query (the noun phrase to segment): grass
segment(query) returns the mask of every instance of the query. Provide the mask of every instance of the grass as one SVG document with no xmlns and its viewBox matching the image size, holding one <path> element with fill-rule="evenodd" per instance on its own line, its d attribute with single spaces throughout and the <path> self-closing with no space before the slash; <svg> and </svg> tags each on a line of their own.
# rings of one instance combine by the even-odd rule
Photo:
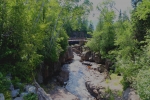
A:
<svg viewBox="0 0 150 100">
<path fill-rule="evenodd" d="M 102 83 L 105 88 L 105 93 L 104 97 L 105 97 L 109 100 L 115 100 L 116 97 L 121 97 L 122 96 L 123 88 L 121 82 L 121 81 L 123 77 L 122 76 L 118 76 L 118 75 L 113 73 L 113 74 L 110 75 L 111 79 L 112 80 L 108 79 L 107 79 Z M 108 97 L 105 95 L 110 95 Z"/>
<path fill-rule="evenodd" d="M 108 84 L 110 81 L 111 80 L 107 79 L 104 81 Z"/>
<path fill-rule="evenodd" d="M 117 95 L 121 97 L 122 95 L 122 91 L 117 91 Z"/>
</svg>

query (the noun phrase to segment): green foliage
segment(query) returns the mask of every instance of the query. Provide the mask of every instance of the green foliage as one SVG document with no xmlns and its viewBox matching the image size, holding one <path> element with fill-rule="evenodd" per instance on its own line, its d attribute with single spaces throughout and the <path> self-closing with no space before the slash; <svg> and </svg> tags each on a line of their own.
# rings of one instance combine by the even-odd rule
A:
<svg viewBox="0 0 150 100">
<path fill-rule="evenodd" d="M 5 78 L 1 72 L 0 74 L 0 92 L 2 93 L 7 90 L 8 90 L 8 89 L 10 85 L 10 79 L 9 81 L 6 77 Z"/>
<path fill-rule="evenodd" d="M 101 13 L 99 18 L 99 22 L 97 26 L 96 31 L 94 32 L 92 37 L 93 37 L 87 44 L 88 48 L 89 46 L 91 50 L 98 52 L 100 52 L 100 54 L 104 57 L 108 57 L 109 59 L 108 54 L 114 47 L 114 43 L 115 33 L 114 28 L 113 21 L 115 17 L 115 14 L 113 10 L 108 7 L 109 5 L 113 4 L 113 1 L 108 0 L 104 2 L 99 6 L 98 5 L 98 9 L 99 9 Z"/>
<path fill-rule="evenodd" d="M 132 87 L 136 89 L 137 89 L 138 93 L 140 96 L 142 100 L 148 100 L 150 95 L 146 94 L 150 92 L 147 87 L 148 87 L 147 83 L 148 85 L 150 83 L 148 78 L 149 72 L 146 70 L 149 70 L 149 43 L 150 43 L 148 38 L 149 36 L 149 32 L 148 30 L 150 29 L 149 24 L 150 26 L 149 19 L 149 4 L 148 0 L 143 0 L 143 2 L 139 4 L 136 8 L 132 13 L 131 18 L 132 24 L 126 21 L 121 22 L 123 27 L 117 29 L 117 33 L 118 32 L 116 36 L 115 45 L 119 46 L 119 47 L 116 52 L 116 57 L 117 61 L 116 65 L 118 66 L 119 70 L 123 75 L 123 78 L 122 83 L 125 89 L 128 87 Z M 120 22 L 119 21 L 116 25 L 118 24 L 118 26 Z M 145 9 L 144 11 L 143 13 L 143 9 Z M 148 91 L 143 91 L 146 90 Z"/>
<path fill-rule="evenodd" d="M 3 75 L 0 71 L 0 93 L 3 93 L 5 97 L 5 99 L 10 100 L 11 100 L 11 95 L 9 89 L 10 84 L 10 80 L 3 76 Z"/>
<path fill-rule="evenodd" d="M 27 0 L 1 0 L 0 3 L 0 39 L 0 70 L 4 73 L 6 74 L 11 73 L 13 78 L 14 77 L 20 79 L 19 81 L 32 82 L 36 71 L 35 71 L 37 66 L 43 61 L 50 66 L 50 62 L 57 62 L 60 56 L 64 54 L 68 45 L 68 36 L 67 34 L 72 31 L 75 26 L 75 30 L 79 29 L 77 21 L 78 22 L 79 21 L 83 22 L 79 26 L 83 25 L 81 29 L 79 30 L 87 30 L 86 28 L 87 22 L 88 24 L 87 17 L 88 12 L 89 14 L 91 4 L 88 0 L 79 6 L 79 1 L 67 0 L 62 1 L 60 0 Z M 76 20 L 77 18 L 81 18 L 80 20 Z"/>
<path fill-rule="evenodd" d="M 24 100 L 38 100 L 38 96 L 36 94 L 32 93 L 29 94 L 23 97 Z"/>
<path fill-rule="evenodd" d="M 146 70 L 143 70 L 139 71 L 138 75 L 137 76 L 137 91 L 140 96 L 142 100 L 149 100 L 150 98 L 150 94 L 149 96 L 150 92 L 150 86 L 149 88 L 150 78 L 149 80 L 150 73 L 150 69 Z"/>
<path fill-rule="evenodd" d="M 150 38 L 149 40 L 150 34 L 150 4 L 149 0 L 142 0 L 142 2 L 138 3 L 141 0 L 136 0 L 132 1 L 132 3 L 135 8 L 131 13 L 131 21 L 127 18 L 126 13 L 122 14 L 121 11 L 118 20 L 115 22 L 112 21 L 115 16 L 110 6 L 114 3 L 109 1 L 111 0 L 106 0 L 108 1 L 103 2 L 98 8 L 101 13 L 98 24 L 96 28 L 96 30 L 93 34 L 92 38 L 90 40 L 86 45 L 92 50 L 100 53 L 103 57 L 108 58 L 115 58 L 115 68 L 117 73 L 121 73 L 122 76 L 123 74 L 123 79 L 121 82 L 123 86 L 124 90 L 129 87 L 135 88 L 140 96 L 142 100 L 148 100 L 150 99 L 149 95 L 150 91 L 149 86 L 150 83 L 149 78 L 149 68 L 150 60 L 149 61 L 150 54 L 150 50 L 149 52 L 150 46 Z"/>
</svg>

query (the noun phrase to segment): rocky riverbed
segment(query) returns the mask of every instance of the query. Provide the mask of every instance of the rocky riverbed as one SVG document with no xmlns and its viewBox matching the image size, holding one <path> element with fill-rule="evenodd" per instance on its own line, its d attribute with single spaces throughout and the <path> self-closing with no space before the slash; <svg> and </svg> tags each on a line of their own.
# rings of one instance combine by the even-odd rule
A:
<svg viewBox="0 0 150 100">
<path fill-rule="evenodd" d="M 130 99 L 131 100 L 136 100 L 133 98 L 138 98 L 138 97 L 135 93 L 135 91 L 134 90 L 130 91 L 124 91 L 123 93 L 122 86 L 119 81 L 123 78 L 120 76 L 118 76 L 114 74 L 111 75 L 111 80 L 109 79 L 105 79 L 106 75 L 106 73 L 102 71 L 103 72 L 99 72 L 102 70 L 98 68 L 102 65 L 94 63 L 89 62 L 92 66 L 83 65 L 80 61 L 81 58 L 75 53 L 74 54 L 74 58 L 71 64 L 66 64 L 62 67 L 63 71 L 62 69 L 63 72 L 61 72 L 59 78 L 60 76 L 63 82 L 65 81 L 62 79 L 67 79 L 68 76 L 69 78 L 69 80 L 64 83 L 66 84 L 62 87 L 56 86 L 50 93 L 51 96 L 53 100 L 126 100 Z M 69 75 L 67 74 L 68 72 L 69 74 Z M 87 63 L 89 63 L 88 61 Z M 128 90 L 130 90 L 129 88 Z M 138 100 L 140 99 L 136 99 Z"/>
<path fill-rule="evenodd" d="M 62 82 L 64 78 L 66 81 L 67 73 L 68 71 L 69 73 L 69 80 L 67 82 L 66 86 L 63 88 L 57 87 L 57 90 L 56 87 L 54 91 L 50 93 L 52 98 L 52 99 L 57 100 L 63 100 L 64 97 L 64 100 L 94 100 L 98 99 L 97 100 L 101 99 L 101 96 L 102 92 L 105 92 L 104 88 L 108 86 L 103 87 L 101 84 L 105 84 L 104 77 L 105 79 L 105 73 L 101 73 L 98 71 L 99 65 L 95 63 L 91 63 L 92 67 L 91 65 L 89 69 L 89 66 L 85 65 L 83 65 L 80 61 L 81 58 L 75 53 L 74 54 L 74 58 L 71 64 L 66 64 L 61 68 L 63 69 L 61 73 L 59 77 L 62 77 L 58 79 L 60 79 Z M 55 91 L 60 91 L 56 93 Z M 68 99 L 66 99 L 67 97 L 68 95 Z M 89 63 L 88 61 L 87 63 Z M 67 92 L 64 92 L 65 91 Z"/>
</svg>

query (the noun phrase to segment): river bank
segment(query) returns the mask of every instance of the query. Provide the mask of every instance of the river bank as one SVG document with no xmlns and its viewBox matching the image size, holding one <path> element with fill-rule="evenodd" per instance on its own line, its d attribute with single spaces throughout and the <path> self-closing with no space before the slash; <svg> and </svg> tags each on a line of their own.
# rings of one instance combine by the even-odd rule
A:
<svg viewBox="0 0 150 100">
<path fill-rule="evenodd" d="M 107 92 L 112 89 L 113 91 L 114 89 L 117 93 L 121 91 L 122 91 L 122 87 L 119 83 L 120 77 L 115 76 L 112 77 L 112 79 L 116 78 L 114 79 L 118 80 L 119 78 L 119 82 L 114 80 L 106 80 L 105 82 L 105 73 L 101 73 L 97 70 L 98 66 L 99 65 L 93 62 L 91 67 L 89 68 L 85 65 L 84 65 L 80 62 L 81 58 L 75 53 L 74 54 L 74 58 L 72 62 L 73 63 L 63 65 L 63 69 L 69 71 L 69 79 L 66 83 L 66 86 L 61 87 L 55 82 L 58 81 L 54 79 L 53 82 L 53 86 L 49 86 L 53 89 L 47 90 L 47 91 L 51 96 L 53 100 L 101 100 L 107 97 L 108 99 L 109 95 L 106 95 L 106 91 Z M 116 96 L 116 98 L 121 98 L 121 97 Z M 121 100 L 121 99 L 117 99 L 119 100 Z M 109 94 L 108 92 L 107 94 Z M 117 85 L 114 85 L 115 84 Z"/>
</svg>

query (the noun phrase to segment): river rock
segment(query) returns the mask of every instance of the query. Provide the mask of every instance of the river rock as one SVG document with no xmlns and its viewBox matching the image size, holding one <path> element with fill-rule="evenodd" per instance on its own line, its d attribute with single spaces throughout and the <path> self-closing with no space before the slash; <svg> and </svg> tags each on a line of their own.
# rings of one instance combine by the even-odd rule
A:
<svg viewBox="0 0 150 100">
<path fill-rule="evenodd" d="M 75 48 L 72 49 L 73 51 L 74 52 L 77 54 L 81 54 L 81 52 Z"/>
<path fill-rule="evenodd" d="M 101 62 L 101 58 L 99 53 L 95 53 L 94 56 L 94 60 L 96 63 L 100 63 Z"/>
<path fill-rule="evenodd" d="M 94 55 L 95 55 L 92 51 L 90 58 L 89 56 L 89 61 L 92 62 L 94 61 Z"/>
<path fill-rule="evenodd" d="M 5 100 L 5 98 L 3 94 L 1 92 L 0 94 L 0 100 Z"/>
<path fill-rule="evenodd" d="M 74 48 L 79 51 L 80 51 L 81 46 L 77 44 L 76 44 L 72 47 Z"/>
<path fill-rule="evenodd" d="M 20 89 L 15 89 L 17 90 L 12 90 L 11 93 L 11 95 L 13 98 L 18 96 L 19 94 Z"/>
<path fill-rule="evenodd" d="M 140 100 L 139 94 L 138 96 L 135 91 L 135 90 L 131 88 L 128 88 L 124 91 L 123 96 L 123 100 Z"/>
<path fill-rule="evenodd" d="M 36 93 L 36 87 L 31 85 L 26 85 L 26 87 L 25 88 L 28 93 Z"/>
<path fill-rule="evenodd" d="M 66 56 L 66 60 L 70 60 L 74 58 L 73 51 L 72 52 L 72 47 L 70 46 L 69 45 L 65 54 Z"/>
<path fill-rule="evenodd" d="M 85 61 L 89 61 L 89 59 L 91 55 L 91 51 L 84 51 L 86 52 L 82 52 L 81 57 L 82 60 Z"/>
<path fill-rule="evenodd" d="M 105 65 L 99 64 L 98 63 L 99 68 L 98 66 L 98 70 L 101 74 L 102 73 L 105 71 Z"/>
<path fill-rule="evenodd" d="M 69 79 L 69 72 L 67 68 L 65 67 L 68 66 L 67 64 L 65 65 L 61 68 L 61 71 L 59 75 L 62 77 L 64 82 L 68 81 Z"/>
<path fill-rule="evenodd" d="M 100 93 L 99 89 L 96 85 L 89 81 L 88 81 L 86 82 L 85 83 L 86 87 L 89 93 L 93 96 L 98 100 L 100 99 Z"/>
<path fill-rule="evenodd" d="M 24 97 L 24 96 L 28 95 L 28 92 L 22 92 L 20 95 L 20 97 Z"/>
</svg>

